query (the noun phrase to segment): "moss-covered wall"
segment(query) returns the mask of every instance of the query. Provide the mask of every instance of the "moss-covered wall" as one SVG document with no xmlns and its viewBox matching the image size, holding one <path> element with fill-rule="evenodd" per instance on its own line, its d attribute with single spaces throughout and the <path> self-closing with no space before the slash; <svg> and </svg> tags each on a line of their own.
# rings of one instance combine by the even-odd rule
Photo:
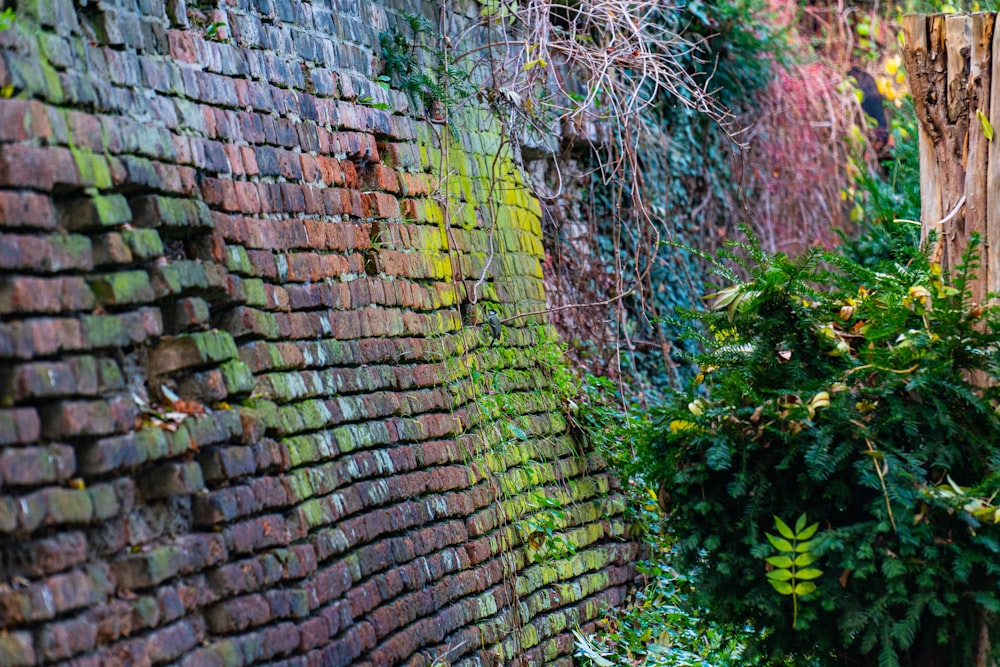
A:
<svg viewBox="0 0 1000 667">
<path fill-rule="evenodd" d="M 505 318 L 544 308 L 540 208 L 525 188 L 490 112 L 472 95 L 441 120 L 419 97 L 381 88 L 378 35 L 398 24 L 405 1 L 230 0 L 196 7 L 178 0 L 23 0 L 12 27 L 0 36 L 0 665 L 152 665 L 535 664 L 569 662 L 573 629 L 622 599 L 633 547 L 623 540 L 622 496 L 599 462 L 574 446 L 560 409 L 565 380 L 550 329 L 536 316 L 509 320 L 494 345 L 484 325 L 490 307 Z M 446 29 L 456 35 L 480 20 L 477 3 L 447 10 Z M 439 2 L 409 3 L 408 9 L 438 22 Z"/>
</svg>

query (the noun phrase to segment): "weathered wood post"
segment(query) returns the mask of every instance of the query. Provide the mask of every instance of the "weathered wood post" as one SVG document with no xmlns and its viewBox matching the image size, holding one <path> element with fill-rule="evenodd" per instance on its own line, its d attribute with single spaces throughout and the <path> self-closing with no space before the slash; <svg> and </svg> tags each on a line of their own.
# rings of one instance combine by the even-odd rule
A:
<svg viewBox="0 0 1000 667">
<path fill-rule="evenodd" d="M 940 238 L 934 252 L 945 271 L 957 267 L 973 233 L 978 233 L 984 242 L 980 250 L 981 267 L 970 286 L 973 302 L 982 302 L 988 293 L 1000 291 L 1000 132 L 993 136 L 994 128 L 1000 128 L 1000 31 L 995 31 L 996 13 L 909 15 L 903 18 L 904 44 L 902 49 L 919 123 L 919 137 L 922 239 L 935 230 Z M 991 647 L 990 627 L 983 612 L 974 667 L 996 667 L 997 663 L 990 659 Z M 972 377 L 973 382 L 989 383 L 988 377 Z"/>
<path fill-rule="evenodd" d="M 934 253 L 945 269 L 952 269 L 959 263 L 972 233 L 979 233 L 984 244 L 981 250 L 981 270 L 971 287 L 973 302 L 982 301 L 987 292 L 1000 290 L 1000 136 L 990 139 L 991 128 L 1000 128 L 1000 72 L 993 69 L 1000 66 L 999 44 L 994 43 L 996 13 L 976 13 L 971 15 L 960 14 L 908 15 L 903 19 L 904 38 L 903 55 L 907 68 L 919 123 L 922 237 L 926 239 L 931 230 L 937 231 L 940 239 Z"/>
</svg>

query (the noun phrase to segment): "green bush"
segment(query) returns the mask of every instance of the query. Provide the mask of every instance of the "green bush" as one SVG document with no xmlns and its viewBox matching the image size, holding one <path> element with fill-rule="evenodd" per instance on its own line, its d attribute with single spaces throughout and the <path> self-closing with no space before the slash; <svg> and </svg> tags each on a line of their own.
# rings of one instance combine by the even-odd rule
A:
<svg viewBox="0 0 1000 667">
<path fill-rule="evenodd" d="M 724 251 L 729 262 L 746 255 L 744 282 L 720 266 L 730 286 L 709 297 L 712 312 L 699 314 L 704 350 L 696 359 L 702 371 L 686 391 L 674 393 L 653 415 L 652 436 L 640 453 L 639 467 L 661 484 L 660 500 L 678 544 L 674 568 L 690 574 L 695 601 L 719 624 L 748 624 L 761 632 L 751 650 L 763 659 L 888 666 L 971 665 L 982 627 L 996 630 L 1000 599 L 1000 509 L 993 503 L 1000 489 L 1000 388 L 976 384 L 999 371 L 1000 312 L 968 302 L 967 284 L 979 265 L 971 253 L 954 276 L 943 276 L 924 254 L 871 269 L 842 256 L 813 253 L 794 262 L 781 255 L 767 256 L 751 243 L 739 252 Z M 799 564 L 822 572 L 797 575 L 813 584 L 779 591 L 770 583 L 785 564 L 778 554 L 810 554 Z M 803 539 L 797 545 L 768 539 L 784 535 L 778 519 Z M 803 514 L 820 529 L 806 541 L 806 518 L 790 527 Z"/>
<path fill-rule="evenodd" d="M 842 254 L 868 267 L 885 260 L 907 261 L 919 244 L 920 194 L 918 132 L 916 114 L 912 98 L 907 96 L 891 118 L 891 135 L 894 143 L 880 171 L 870 170 L 862 158 L 854 161 L 859 174 L 854 183 L 853 200 L 860 229 L 856 237 L 843 239 Z"/>
</svg>

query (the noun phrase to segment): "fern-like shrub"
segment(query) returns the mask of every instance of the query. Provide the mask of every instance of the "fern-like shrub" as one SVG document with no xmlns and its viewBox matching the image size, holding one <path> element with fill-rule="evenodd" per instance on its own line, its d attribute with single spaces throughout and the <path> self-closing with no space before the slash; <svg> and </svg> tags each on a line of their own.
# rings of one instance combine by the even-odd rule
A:
<svg viewBox="0 0 1000 667">
<path fill-rule="evenodd" d="M 691 573 L 695 599 L 718 623 L 746 623 L 759 630 L 758 655 L 799 664 L 946 667 L 986 664 L 984 635 L 1000 629 L 1000 390 L 988 380 L 1000 376 L 1000 314 L 996 308 L 969 303 L 967 286 L 979 263 L 973 250 L 954 276 L 943 275 L 924 253 L 873 269 L 840 256 L 815 253 L 796 261 L 765 254 L 752 242 L 739 253 L 723 252 L 725 262 L 742 264 L 748 281 L 720 267 L 731 286 L 707 297 L 710 313 L 697 313 L 704 350 L 697 359 L 701 372 L 686 391 L 676 393 L 653 416 L 652 436 L 640 456 L 639 466 L 661 483 L 659 499 L 677 543 L 677 568 Z M 809 566 L 821 571 L 792 598 L 773 587 L 775 548 L 766 535 L 775 534 L 776 517 L 790 521 L 803 515 L 820 526 L 807 545 Z M 795 559 L 797 543 L 790 543 L 788 558 Z"/>
</svg>

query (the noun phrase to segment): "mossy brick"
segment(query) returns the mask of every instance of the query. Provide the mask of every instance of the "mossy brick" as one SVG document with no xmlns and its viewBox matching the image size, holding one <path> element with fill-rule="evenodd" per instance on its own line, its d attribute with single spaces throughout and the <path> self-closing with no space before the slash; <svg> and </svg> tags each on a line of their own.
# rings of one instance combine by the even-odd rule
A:
<svg viewBox="0 0 1000 667">
<path fill-rule="evenodd" d="M 71 146 L 70 150 L 77 172 L 77 181 L 73 184 L 82 187 L 92 187 L 100 189 L 110 189 L 113 185 L 109 162 L 107 157 L 84 148 L 78 148 Z"/>
<path fill-rule="evenodd" d="M 97 393 L 104 394 L 125 389 L 125 378 L 115 359 L 104 358 L 84 357 L 71 362 L 76 376 L 82 383 L 84 377 L 89 378 L 91 363 L 96 367 Z"/>
<path fill-rule="evenodd" d="M 12 51 L 6 51 L 3 55 L 10 82 L 18 92 L 26 93 L 30 96 L 41 98 L 52 104 L 61 104 L 65 98 L 58 73 L 49 63 L 37 57 L 19 54 Z M 15 28 L 20 28 L 15 20 Z"/>
<path fill-rule="evenodd" d="M 84 341 L 85 348 L 92 349 L 123 347 L 130 341 L 122 319 L 114 315 L 83 315 L 79 320 L 81 327 L 81 335 Z"/>
<path fill-rule="evenodd" d="M 33 443 L 40 438 L 41 424 L 38 412 L 35 408 L 29 407 L 0 409 L 0 446 Z"/>
<path fill-rule="evenodd" d="M 114 485 L 105 483 L 92 486 L 86 489 L 91 501 L 93 508 L 93 521 L 100 522 L 119 515 L 124 511 L 121 500 Z"/>
<path fill-rule="evenodd" d="M 277 319 L 273 313 L 244 306 L 237 306 L 224 314 L 220 322 L 220 326 L 237 338 L 249 336 L 268 339 L 277 339 L 281 337 L 281 332 Z"/>
<path fill-rule="evenodd" d="M 268 303 L 267 293 L 264 281 L 257 278 L 249 278 L 242 281 L 246 305 L 256 307 L 266 307 Z"/>
<path fill-rule="evenodd" d="M 143 270 L 133 270 L 106 274 L 90 280 L 90 286 L 99 301 L 104 305 L 115 306 L 149 302 L 155 297 L 148 273 Z"/>
<path fill-rule="evenodd" d="M 89 270 L 93 268 L 93 254 L 91 240 L 85 236 L 73 234 L 42 236 L 32 236 L 12 234 L 0 234 L 0 269 L 15 270 L 28 270 L 48 273 L 75 270 Z"/>
<path fill-rule="evenodd" d="M 197 332 L 164 339 L 149 352 L 148 371 L 152 376 L 170 373 L 183 369 L 214 364 L 239 357 L 237 348 L 232 336 L 226 332 L 214 330 L 203 332 Z"/>
<path fill-rule="evenodd" d="M 0 664 L 10 667 L 31 667 L 38 664 L 33 642 L 33 637 L 31 631 L 14 631 L 0 634 Z"/>
<path fill-rule="evenodd" d="M 187 563 L 186 554 L 176 546 L 168 545 L 141 552 L 127 555 L 122 559 L 111 562 L 110 566 L 114 581 L 119 590 L 130 590 L 143 589 L 155 586 L 177 575 Z"/>
<path fill-rule="evenodd" d="M 76 473 L 75 454 L 73 448 L 63 445 L 52 445 L 45 447 L 6 448 L 0 454 L 0 478 L 6 486 L 35 486 L 48 483 L 64 482 Z"/>
<path fill-rule="evenodd" d="M 173 198 L 156 195 L 143 195 L 130 200 L 133 213 L 133 224 L 139 227 L 175 229 L 187 233 L 193 230 L 211 228 L 212 224 L 210 211 L 207 205 L 199 200 Z"/>
<path fill-rule="evenodd" d="M 255 381 L 252 373 L 246 364 L 238 360 L 234 359 L 223 363 L 220 367 L 226 388 L 231 396 L 237 396 L 249 394 L 253 391 L 255 385 Z"/>
<path fill-rule="evenodd" d="M 143 260 L 147 260 L 160 256 L 164 254 L 164 247 L 158 231 L 154 229 L 135 228 L 137 229 L 122 230 L 121 234 L 136 259 Z"/>
<path fill-rule="evenodd" d="M 167 447 L 166 435 L 162 429 L 151 427 L 126 434 L 102 439 L 86 444 L 79 448 L 78 465 L 82 473 L 88 475 L 102 474 L 111 471 L 130 468 L 141 464 L 149 460 L 155 460 L 166 455 Z"/>
<path fill-rule="evenodd" d="M 0 534 L 15 532 L 19 528 L 18 515 L 18 511 L 21 499 L 8 496 L 0 496 Z"/>
<path fill-rule="evenodd" d="M 254 268 L 247 251 L 244 247 L 240 246 L 228 245 L 226 248 L 225 265 L 226 269 L 233 273 L 250 276 L 254 274 Z"/>
<path fill-rule="evenodd" d="M 89 493 L 83 489 L 59 488 L 47 488 L 39 493 L 46 510 L 44 525 L 59 525 L 83 523 L 89 523 L 93 517 L 93 505 Z"/>
<path fill-rule="evenodd" d="M 214 276 L 210 274 L 213 267 L 209 266 L 198 260 L 179 260 L 153 269 L 154 285 L 158 297 L 173 295 L 194 291 L 203 291 L 211 287 Z"/>
<path fill-rule="evenodd" d="M 205 486 L 201 468 L 197 461 L 182 463 L 173 463 L 161 464 L 151 471 L 142 475 L 139 482 L 139 487 L 144 498 L 151 499 L 180 495 L 190 495 L 204 490 Z"/>
<path fill-rule="evenodd" d="M 57 205 L 59 223 L 65 229 L 72 232 L 81 231 L 87 231 L 124 224 L 131 221 L 132 215 L 128 202 L 124 196 L 119 194 L 103 195 L 95 195 L 87 197 L 60 201 Z"/>
</svg>

